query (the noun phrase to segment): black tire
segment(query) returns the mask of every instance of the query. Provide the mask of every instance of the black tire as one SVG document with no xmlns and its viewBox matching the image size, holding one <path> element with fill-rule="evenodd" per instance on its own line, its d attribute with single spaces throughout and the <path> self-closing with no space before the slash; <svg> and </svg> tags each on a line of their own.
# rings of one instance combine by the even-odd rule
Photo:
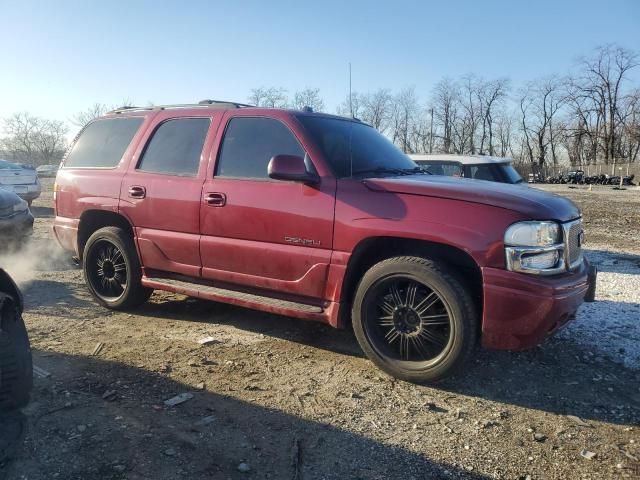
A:
<svg viewBox="0 0 640 480">
<path fill-rule="evenodd" d="M 31 350 L 27 332 L 21 314 L 21 310 L 19 302 L 11 292 L 0 292 L 0 413 L 25 407 L 28 403 L 33 382 Z"/>
<path fill-rule="evenodd" d="M 148 300 L 154 290 L 141 286 L 142 270 L 133 239 L 122 229 L 118 227 L 104 227 L 93 233 L 88 239 L 83 254 L 83 271 L 86 284 L 93 297 L 102 305 L 112 310 L 126 310 L 139 306 Z"/>
<path fill-rule="evenodd" d="M 357 288 L 352 308 L 352 323 L 357 340 L 367 357 L 382 370 L 396 378 L 417 383 L 435 382 L 451 375 L 464 363 L 475 346 L 478 321 L 476 309 L 471 294 L 458 279 L 453 270 L 447 266 L 426 258 L 405 256 L 386 259 L 371 267 L 364 275 Z"/>
</svg>

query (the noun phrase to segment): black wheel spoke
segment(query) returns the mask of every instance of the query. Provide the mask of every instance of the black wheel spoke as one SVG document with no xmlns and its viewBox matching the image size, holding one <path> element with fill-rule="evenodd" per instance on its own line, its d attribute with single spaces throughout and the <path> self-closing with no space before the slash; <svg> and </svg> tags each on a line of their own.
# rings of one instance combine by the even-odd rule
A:
<svg viewBox="0 0 640 480">
<path fill-rule="evenodd" d="M 118 247 L 107 240 L 100 240 L 88 254 L 87 263 L 87 268 L 88 278 L 94 291 L 103 298 L 111 300 L 119 298 L 125 291 L 127 283 L 127 266 L 124 255 Z"/>
<path fill-rule="evenodd" d="M 373 292 L 366 308 L 365 325 L 374 347 L 383 355 L 405 362 L 433 362 L 444 352 L 452 337 L 450 314 L 440 295 L 433 288 L 407 276 L 397 275 L 380 280 L 378 285 L 372 287 Z"/>
</svg>

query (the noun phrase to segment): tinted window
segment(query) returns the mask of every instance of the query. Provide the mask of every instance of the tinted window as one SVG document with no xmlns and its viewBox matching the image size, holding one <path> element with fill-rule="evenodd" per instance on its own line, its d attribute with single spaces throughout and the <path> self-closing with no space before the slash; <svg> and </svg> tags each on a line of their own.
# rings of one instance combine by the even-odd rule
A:
<svg viewBox="0 0 640 480">
<path fill-rule="evenodd" d="M 474 179 L 479 180 L 484 180 L 489 181 L 500 182 L 499 173 L 494 165 L 475 165 L 471 166 L 465 166 L 465 177 Z"/>
<path fill-rule="evenodd" d="M 208 118 L 185 118 L 166 121 L 157 128 L 147 146 L 138 165 L 138 169 L 144 171 L 188 176 L 197 174 L 204 143 L 209 128 L 210 122 Z"/>
<path fill-rule="evenodd" d="M 91 123 L 84 129 L 64 162 L 65 167 L 113 167 L 117 166 L 129 144 L 144 120 L 140 117 L 134 118 L 110 119 L 97 120 Z"/>
<path fill-rule="evenodd" d="M 256 118 L 245 117 L 241 118 L 235 118 L 230 121 L 226 130 L 218 161 L 217 176 L 249 178 L 268 178 L 267 171 L 268 163 L 273 156 L 281 154 L 293 155 L 304 157 L 305 152 L 289 129 L 278 120 L 266 118 Z"/>
<path fill-rule="evenodd" d="M 417 168 L 416 164 L 385 137 L 372 127 L 355 121 L 316 116 L 302 115 L 298 117 L 323 153 L 338 178 L 354 175 L 374 169 L 412 169 Z"/>
<path fill-rule="evenodd" d="M 425 170 L 434 175 L 457 176 L 462 176 L 462 169 L 460 164 L 455 162 L 422 161 L 418 161 L 416 162 Z"/>
</svg>

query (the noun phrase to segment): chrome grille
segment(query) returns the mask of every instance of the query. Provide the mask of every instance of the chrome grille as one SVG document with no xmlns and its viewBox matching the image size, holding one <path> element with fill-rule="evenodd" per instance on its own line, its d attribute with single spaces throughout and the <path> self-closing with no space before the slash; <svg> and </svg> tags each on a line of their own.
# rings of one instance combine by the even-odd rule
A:
<svg viewBox="0 0 640 480">
<path fill-rule="evenodd" d="M 567 254 L 567 260 L 570 268 L 574 266 L 581 259 L 582 251 L 581 239 L 583 230 L 582 221 L 578 219 L 578 221 L 565 225 L 566 244 Z"/>
</svg>

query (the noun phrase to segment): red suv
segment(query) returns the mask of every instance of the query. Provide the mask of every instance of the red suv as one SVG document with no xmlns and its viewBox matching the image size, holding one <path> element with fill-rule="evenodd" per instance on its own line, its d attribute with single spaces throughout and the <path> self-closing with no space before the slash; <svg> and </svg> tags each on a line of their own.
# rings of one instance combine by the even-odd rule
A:
<svg viewBox="0 0 640 480">
<path fill-rule="evenodd" d="M 258 108 L 227 102 L 204 101 L 199 104 L 119 109 L 88 124 L 73 142 L 57 176 L 55 188 L 55 233 L 60 244 L 80 258 L 88 288 L 99 303 L 111 309 L 129 309 L 146 301 L 155 288 L 343 327 L 351 325 L 364 352 L 378 366 L 393 376 L 413 381 L 433 381 L 448 375 L 467 358 L 479 338 L 486 348 L 519 349 L 535 345 L 570 320 L 586 296 L 592 296 L 595 277 L 580 251 L 583 234 L 580 211 L 571 201 L 533 189 L 472 180 L 430 176 L 373 128 L 355 119 L 303 111 Z"/>
</svg>

